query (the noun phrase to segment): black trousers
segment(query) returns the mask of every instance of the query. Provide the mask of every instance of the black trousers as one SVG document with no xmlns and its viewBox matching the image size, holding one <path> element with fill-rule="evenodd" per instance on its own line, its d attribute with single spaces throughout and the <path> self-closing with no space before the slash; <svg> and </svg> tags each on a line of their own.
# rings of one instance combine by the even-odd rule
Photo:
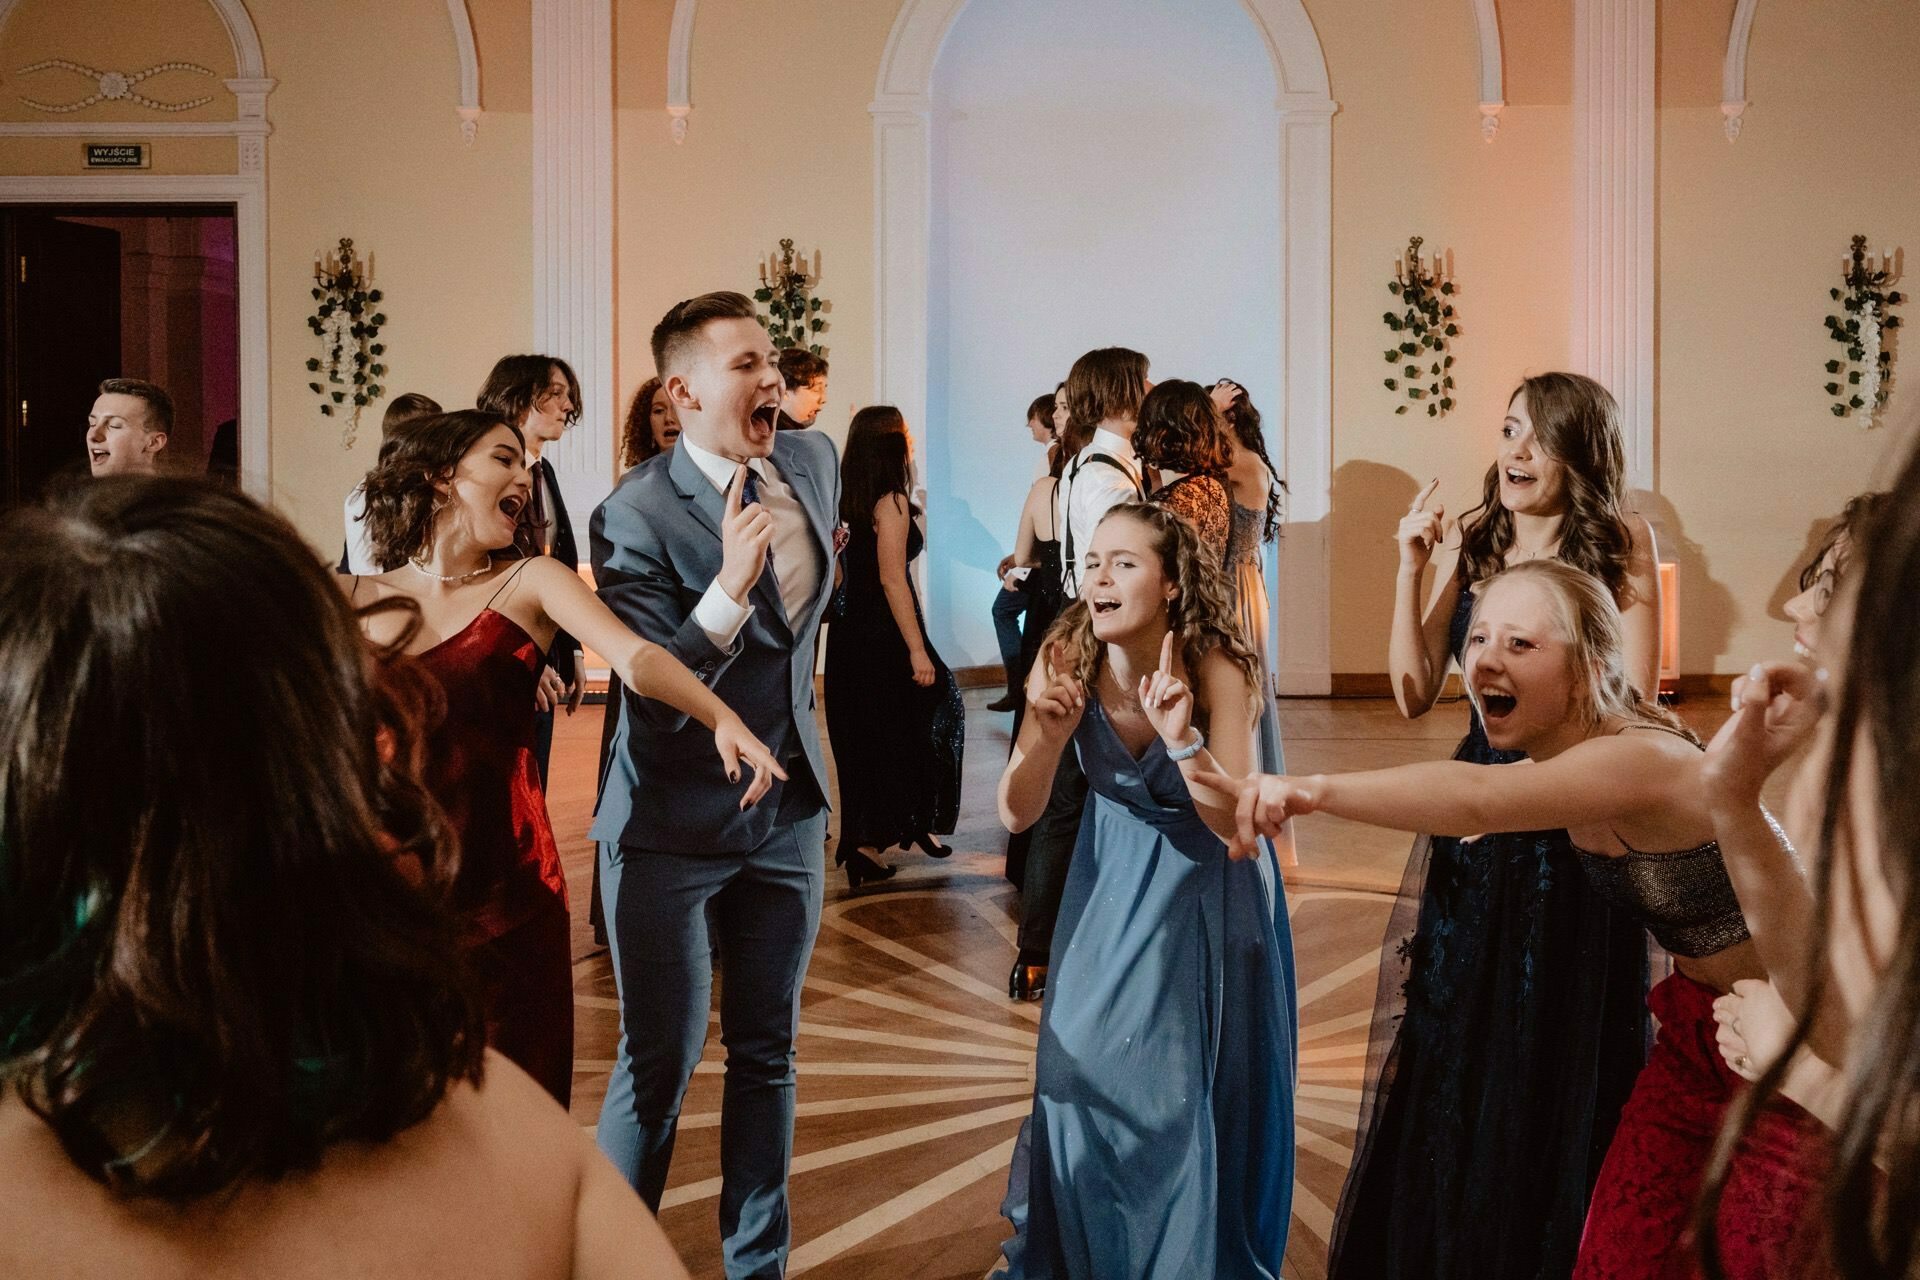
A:
<svg viewBox="0 0 1920 1280">
<path fill-rule="evenodd" d="M 1017 937 L 1023 963 L 1047 964 L 1055 926 L 1089 788 L 1071 743 L 1063 753 L 1055 775 L 1047 806 L 1031 831 L 1021 884 L 1021 920 Z"/>
</svg>

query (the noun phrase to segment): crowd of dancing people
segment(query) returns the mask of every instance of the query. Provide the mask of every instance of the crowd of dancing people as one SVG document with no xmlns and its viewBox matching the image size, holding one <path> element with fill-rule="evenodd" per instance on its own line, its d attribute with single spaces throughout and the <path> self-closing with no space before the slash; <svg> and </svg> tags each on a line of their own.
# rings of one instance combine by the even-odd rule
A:
<svg viewBox="0 0 1920 1280">
<path fill-rule="evenodd" d="M 173 412 L 164 389 L 129 378 L 103 383 L 86 431 L 91 478 L 0 517 L 0 1275 L 311 1275 L 685 1275 L 657 1224 L 685 1093 L 708 1036 L 716 969 L 724 1066 L 717 1229 L 728 1277 L 779 1277 L 787 1267 L 799 997 L 826 891 L 829 803 L 849 893 L 894 875 L 899 849 L 943 859 L 957 819 L 965 718 L 955 675 L 933 647 L 910 565 L 927 543 L 909 425 L 895 407 L 862 407 L 841 449 L 817 429 L 829 370 L 817 354 L 775 350 L 745 296 L 713 292 L 667 312 L 620 438 L 624 475 L 586 524 L 586 561 L 546 451 L 580 415 L 580 383 L 558 356 L 501 359 L 468 409 L 408 393 L 387 410 L 376 463 L 345 500 L 342 547 L 319 556 L 280 515 L 231 488 L 157 474 Z M 1242 385 L 1152 378 L 1146 355 L 1114 347 L 1084 354 L 1025 417 L 1047 459 L 1024 500 L 993 608 L 1014 727 L 997 798 L 1020 915 L 1009 997 L 1043 1000 L 1033 1097 L 1006 1179 L 1005 1278 L 1280 1277 L 1293 1201 L 1296 992 L 1284 880 L 1296 816 L 1318 813 L 1416 834 L 1383 957 L 1355 1155 L 1334 1221 L 1333 1277 L 1906 1277 L 1916 1271 L 1920 1083 L 1919 849 L 1920 451 L 1905 443 L 1888 490 L 1849 503 L 1801 574 L 1792 637 L 1732 684 L 1731 715 L 1709 743 L 1658 699 L 1659 576 L 1652 528 L 1630 508 L 1617 406 L 1590 378 L 1542 372 L 1513 389 L 1476 507 L 1450 520 L 1433 481 L 1401 520 L 1388 668 L 1400 712 L 1427 715 L 1457 666 L 1472 712 L 1453 759 L 1344 774 L 1287 775 L 1268 660 L 1264 547 L 1283 530 L 1283 488 Z M 610 667 L 595 814 L 594 920 L 610 951 L 621 1020 L 616 1060 L 591 1140 L 566 1117 L 574 1065 L 568 891 L 544 797 L 555 715 L 581 706 L 589 649 Z M 826 744 L 815 726 L 815 670 L 824 627 Z M 1760 797 L 1785 770 L 1790 800 L 1777 818 Z"/>
</svg>

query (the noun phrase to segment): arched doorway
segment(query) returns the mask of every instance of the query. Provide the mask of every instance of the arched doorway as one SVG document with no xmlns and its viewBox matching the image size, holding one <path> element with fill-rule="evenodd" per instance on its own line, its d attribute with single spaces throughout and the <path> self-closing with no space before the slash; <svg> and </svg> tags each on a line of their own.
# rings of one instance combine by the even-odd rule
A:
<svg viewBox="0 0 1920 1280">
<path fill-rule="evenodd" d="M 1270 57 L 1277 107 L 1273 122 L 1275 197 L 1270 201 L 1277 258 L 1271 313 L 1262 318 L 1275 340 L 1264 379 L 1275 389 L 1265 408 L 1270 451 L 1292 488 L 1287 531 L 1278 558 L 1275 600 L 1276 673 L 1283 693 L 1322 694 L 1329 689 L 1327 519 L 1331 481 L 1330 414 L 1331 352 L 1330 331 L 1331 103 L 1320 46 L 1299 0 L 1241 0 Z M 882 61 L 874 104 L 877 203 L 876 268 L 877 398 L 898 404 L 915 424 L 929 424 L 935 368 L 929 357 L 947 349 L 934 329 L 935 239 L 943 193 L 935 180 L 935 75 L 941 49 L 969 0 L 907 0 L 894 24 Z M 967 590 L 934 597 L 934 608 L 968 608 Z M 930 488 L 945 484 L 938 445 L 928 469 Z M 975 534 L 963 522 L 955 535 L 962 543 Z M 966 462 L 957 452 L 949 466 Z"/>
</svg>

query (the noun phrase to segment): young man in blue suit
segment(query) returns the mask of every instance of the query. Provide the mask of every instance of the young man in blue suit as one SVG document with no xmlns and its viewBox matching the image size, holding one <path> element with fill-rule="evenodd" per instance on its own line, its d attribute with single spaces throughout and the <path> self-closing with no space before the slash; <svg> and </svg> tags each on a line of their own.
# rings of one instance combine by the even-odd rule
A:
<svg viewBox="0 0 1920 1280">
<path fill-rule="evenodd" d="M 779 758 L 787 775 L 755 808 L 741 810 L 742 782 L 724 775 L 701 727 L 658 703 L 626 694 L 591 835 L 599 844 L 602 891 L 622 1009 L 620 1050 L 598 1126 L 598 1143 L 656 1212 L 665 1186 L 682 1098 L 706 1038 L 714 951 L 725 973 L 720 1015 L 727 1056 L 722 1113 L 720 1229 L 729 1280 L 782 1276 L 790 1239 L 787 1181 L 794 1116 L 794 1055 L 801 987 L 821 912 L 827 773 L 812 711 L 815 643 L 833 583 L 833 537 L 839 501 L 839 468 L 832 441 L 822 433 L 776 431 L 782 384 L 774 349 L 743 294 L 712 293 L 681 302 L 651 335 L 655 366 L 683 427 L 676 449 L 629 472 L 591 519 L 591 555 L 602 599 L 635 631 L 670 650 L 728 703 Z"/>
</svg>

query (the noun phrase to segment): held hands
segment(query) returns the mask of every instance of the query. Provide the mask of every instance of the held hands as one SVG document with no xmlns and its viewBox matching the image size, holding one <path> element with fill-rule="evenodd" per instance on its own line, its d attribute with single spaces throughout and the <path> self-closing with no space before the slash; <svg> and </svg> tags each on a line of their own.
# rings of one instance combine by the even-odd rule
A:
<svg viewBox="0 0 1920 1280">
<path fill-rule="evenodd" d="M 932 661 L 924 649 L 915 649 L 910 654 L 911 672 L 913 683 L 920 687 L 928 687 L 933 684 L 936 674 Z"/>
<path fill-rule="evenodd" d="M 1061 745 L 1071 736 L 1085 710 L 1085 691 L 1079 679 L 1064 674 L 1057 641 L 1045 645 L 1042 656 L 1045 685 L 1037 696 L 1028 699 L 1027 714 L 1037 726 L 1044 741 L 1055 748 Z"/>
<path fill-rule="evenodd" d="M 1720 809 L 1749 808 L 1759 803 L 1762 786 L 1783 761 L 1808 740 L 1825 709 L 1827 698 L 1825 671 L 1813 672 L 1797 662 L 1760 663 L 1733 683 L 1732 698 L 1734 713 L 1708 745 L 1702 776 L 1710 805 Z"/>
<path fill-rule="evenodd" d="M 1192 739 L 1191 726 L 1194 702 L 1190 688 L 1172 674 L 1173 635 L 1170 630 L 1163 640 L 1158 667 L 1152 674 L 1141 678 L 1137 692 L 1142 710 L 1152 727 L 1169 748 L 1178 749 L 1188 746 Z"/>
<path fill-rule="evenodd" d="M 1230 856 L 1239 860 L 1257 855 L 1259 837 L 1278 837 L 1289 818 L 1313 812 L 1315 808 L 1312 795 L 1300 779 L 1283 775 L 1253 774 L 1241 780 L 1207 769 L 1195 774 L 1191 781 L 1225 796 L 1237 796 L 1235 837 L 1227 843 Z"/>
<path fill-rule="evenodd" d="M 771 514 L 758 502 L 742 506 L 742 496 L 748 467 L 741 463 L 727 491 L 722 526 L 723 563 L 717 580 L 730 598 L 742 605 L 763 571 L 773 536 L 774 528 Z"/>
<path fill-rule="evenodd" d="M 1440 483 L 1436 477 L 1417 495 L 1407 514 L 1399 523 L 1395 536 L 1399 549 L 1401 571 L 1418 573 L 1426 568 L 1434 551 L 1442 542 L 1445 536 L 1444 505 L 1436 503 L 1431 511 L 1425 509 Z"/>
<path fill-rule="evenodd" d="M 547 713 L 555 710 L 567 699 L 568 687 L 551 666 L 543 666 L 536 685 L 536 710 L 541 713 Z"/>
<path fill-rule="evenodd" d="M 788 776 L 768 749 L 747 728 L 737 714 L 730 712 L 715 723 L 714 740 L 730 781 L 738 782 L 741 763 L 750 767 L 754 775 L 738 807 L 743 810 L 757 803 L 769 790 L 774 779 L 786 780 Z"/>
</svg>

